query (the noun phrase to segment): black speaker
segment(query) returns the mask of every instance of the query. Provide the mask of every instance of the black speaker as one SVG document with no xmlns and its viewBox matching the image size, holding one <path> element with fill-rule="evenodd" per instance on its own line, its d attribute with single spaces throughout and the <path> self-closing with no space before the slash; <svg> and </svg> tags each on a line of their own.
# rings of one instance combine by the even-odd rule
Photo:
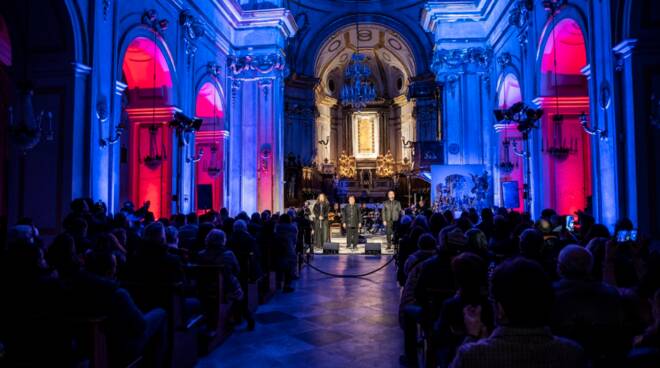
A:
<svg viewBox="0 0 660 368">
<path fill-rule="evenodd" d="M 365 245 L 365 254 L 370 255 L 380 255 L 381 253 L 381 243 L 371 243 L 367 242 Z"/>
<path fill-rule="evenodd" d="M 198 184 L 197 187 L 197 208 L 203 210 L 212 209 L 213 205 L 212 200 L 212 184 Z"/>
<path fill-rule="evenodd" d="M 323 246 L 323 254 L 338 254 L 339 252 L 339 243 L 330 242 L 326 242 Z"/>
</svg>

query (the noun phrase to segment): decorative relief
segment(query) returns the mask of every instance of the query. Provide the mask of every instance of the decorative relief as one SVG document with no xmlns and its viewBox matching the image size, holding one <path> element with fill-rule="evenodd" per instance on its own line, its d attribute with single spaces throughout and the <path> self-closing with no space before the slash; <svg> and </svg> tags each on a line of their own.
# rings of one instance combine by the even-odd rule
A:
<svg viewBox="0 0 660 368">
<path fill-rule="evenodd" d="M 468 47 L 470 48 L 450 49 L 435 49 L 432 65 L 432 68 L 437 74 L 450 71 L 464 71 L 467 69 L 475 69 L 486 70 L 490 65 L 493 55 L 492 48 L 488 47 Z"/>
<path fill-rule="evenodd" d="M 525 28 L 528 22 L 529 18 L 529 14 L 533 8 L 533 0 L 518 0 L 512 7 L 509 13 L 509 24 L 515 26 L 519 28 Z"/>
<path fill-rule="evenodd" d="M 222 74 L 222 67 L 216 63 L 214 62 L 209 62 L 207 65 L 207 70 L 209 74 L 217 78 L 220 78 Z"/>
<path fill-rule="evenodd" d="M 185 10 L 180 13 L 179 22 L 183 30 L 183 37 L 186 55 L 188 56 L 188 63 L 190 64 L 192 59 L 196 53 L 197 49 L 196 42 L 197 39 L 203 37 L 205 34 L 205 26 L 203 22 L 197 18 L 193 16 L 189 10 Z"/>
<path fill-rule="evenodd" d="M 150 28 L 155 32 L 162 35 L 167 28 L 168 28 L 169 22 L 167 19 L 158 19 L 157 11 L 155 9 L 151 9 L 143 12 L 141 19 L 142 24 L 143 24 Z"/>
<path fill-rule="evenodd" d="M 285 77 L 288 73 L 284 57 L 280 54 L 274 54 L 236 56 L 230 55 L 227 60 L 228 68 L 234 77 L 247 79 L 273 76 Z"/>
<path fill-rule="evenodd" d="M 512 65 L 512 55 L 508 52 L 502 52 L 497 58 L 497 62 L 502 68 L 508 65 Z"/>
</svg>

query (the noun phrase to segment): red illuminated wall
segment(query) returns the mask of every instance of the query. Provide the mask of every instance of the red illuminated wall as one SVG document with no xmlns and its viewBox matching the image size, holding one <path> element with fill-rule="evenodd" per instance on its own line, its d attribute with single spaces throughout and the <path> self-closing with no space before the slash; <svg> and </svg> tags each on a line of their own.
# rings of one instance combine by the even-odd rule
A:
<svg viewBox="0 0 660 368">
<path fill-rule="evenodd" d="M 168 65 L 161 51 L 152 40 L 142 37 L 138 37 L 131 42 L 126 51 L 122 67 L 123 75 L 128 86 L 129 106 L 127 110 L 130 126 L 129 133 L 128 154 L 129 176 L 128 195 L 138 208 L 146 201 L 152 202 L 150 209 L 156 217 L 168 217 L 171 213 L 172 142 L 172 131 L 167 125 L 176 110 L 170 106 L 170 95 L 172 80 Z M 143 159 L 150 153 L 150 134 L 148 129 L 152 126 L 157 126 L 156 141 L 157 152 L 165 158 L 158 167 L 148 167 Z"/>
<path fill-rule="evenodd" d="M 544 50 L 541 68 L 544 77 L 541 86 L 543 96 L 536 101 L 544 110 L 541 126 L 545 149 L 554 144 L 552 139 L 554 132 L 553 116 L 557 114 L 563 115 L 562 134 L 566 147 L 572 144 L 576 147 L 576 153 L 569 155 L 564 161 L 547 154 L 543 154 L 543 166 L 544 202 L 546 206 L 554 208 L 561 214 L 572 214 L 587 207 L 588 198 L 592 193 L 590 137 L 584 133 L 578 119 L 580 113 L 589 111 L 587 80 L 581 71 L 587 65 L 586 49 L 583 34 L 578 24 L 573 19 L 563 19 L 555 25 L 554 36 L 550 33 Z M 555 54 L 557 58 L 555 67 Z"/>
<path fill-rule="evenodd" d="M 518 79 L 512 74 L 507 74 L 502 81 L 500 86 L 498 103 L 500 109 L 505 109 L 522 100 L 521 91 Z M 522 159 L 513 153 L 514 148 L 512 143 L 509 149 L 509 161 L 517 165 L 509 174 L 499 170 L 500 180 L 500 186 L 499 190 L 501 190 L 501 183 L 509 181 L 518 181 L 519 202 L 520 206 L 513 209 L 520 212 L 524 211 L 523 192 L 524 188 L 523 165 Z M 505 160 L 506 158 L 503 142 L 506 138 L 511 142 L 517 142 L 517 149 L 522 150 L 523 146 L 522 137 L 520 133 L 514 125 L 507 125 L 498 129 L 498 141 L 499 153 L 497 161 L 499 163 Z"/>
<path fill-rule="evenodd" d="M 201 160 L 197 163 L 196 170 L 196 181 L 197 185 L 210 184 L 212 187 L 212 208 L 217 211 L 222 207 L 223 201 L 223 182 L 224 172 L 214 177 L 210 176 L 207 170 L 213 159 L 218 166 L 223 167 L 224 157 L 224 141 L 225 137 L 224 122 L 224 114 L 222 108 L 220 96 L 216 87 L 207 81 L 200 89 L 196 99 L 196 116 L 203 119 L 202 131 L 198 132 L 195 139 L 197 151 L 201 148 L 204 150 L 204 155 Z M 216 148 L 216 152 L 212 154 L 212 147 L 214 144 Z"/>
</svg>

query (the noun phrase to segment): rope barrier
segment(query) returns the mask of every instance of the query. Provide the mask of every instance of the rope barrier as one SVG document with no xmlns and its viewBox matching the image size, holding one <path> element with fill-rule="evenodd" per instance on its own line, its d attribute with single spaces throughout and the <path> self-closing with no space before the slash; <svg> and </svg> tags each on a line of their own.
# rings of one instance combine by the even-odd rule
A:
<svg viewBox="0 0 660 368">
<path fill-rule="evenodd" d="M 307 257 L 303 257 L 304 263 L 314 270 L 320 273 L 331 277 L 344 278 L 359 278 L 368 276 L 377 272 L 383 269 L 395 260 L 396 257 L 393 255 L 386 263 L 375 269 L 371 271 L 365 273 L 359 274 L 336 274 L 320 269 L 316 266 L 312 265 Z"/>
</svg>

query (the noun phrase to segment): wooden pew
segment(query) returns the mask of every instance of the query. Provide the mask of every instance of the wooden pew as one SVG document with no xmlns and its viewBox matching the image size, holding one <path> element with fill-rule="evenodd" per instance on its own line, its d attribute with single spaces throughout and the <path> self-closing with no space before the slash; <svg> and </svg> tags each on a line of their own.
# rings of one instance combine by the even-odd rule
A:
<svg viewBox="0 0 660 368">
<path fill-rule="evenodd" d="M 122 286 L 126 288 L 138 306 L 145 312 L 155 308 L 163 308 L 167 312 L 168 320 L 168 356 L 171 367 L 180 368 L 192 367 L 196 364 L 198 347 L 197 342 L 197 334 L 199 330 L 199 324 L 203 317 L 201 314 L 186 315 L 185 307 L 186 297 L 183 283 L 166 284 L 122 282 Z"/>
<path fill-rule="evenodd" d="M 66 318 L 65 322 L 71 330 L 71 334 L 74 340 L 72 345 L 76 346 L 78 350 L 75 354 L 79 354 L 81 359 L 77 364 L 79 366 L 86 366 L 92 368 L 107 368 L 118 364 L 111 362 L 107 339 L 103 329 L 107 319 L 104 315 L 100 317 L 78 318 Z M 138 367 L 143 359 L 142 355 L 133 359 L 129 362 L 124 363 L 122 366 L 128 368 Z"/>
<path fill-rule="evenodd" d="M 231 334 L 233 327 L 231 321 L 231 312 L 233 301 L 227 299 L 225 295 L 224 286 L 224 269 L 222 266 L 204 265 L 187 265 L 185 269 L 187 277 L 194 283 L 196 294 L 202 303 L 202 307 L 206 318 L 206 330 L 202 332 L 200 342 L 200 354 L 204 355 L 209 353 L 223 342 Z"/>
<path fill-rule="evenodd" d="M 259 304 L 265 304 L 274 296 L 277 289 L 277 276 L 275 271 L 269 271 L 260 278 L 259 283 Z"/>
<path fill-rule="evenodd" d="M 456 294 L 456 290 L 450 289 L 440 289 L 430 288 L 426 290 L 429 298 L 426 304 L 422 306 L 422 314 L 418 328 L 421 335 L 424 341 L 423 348 L 423 366 L 429 368 L 435 368 L 437 365 L 437 342 L 434 341 L 432 332 L 433 326 L 438 317 L 443 303 Z"/>
</svg>

